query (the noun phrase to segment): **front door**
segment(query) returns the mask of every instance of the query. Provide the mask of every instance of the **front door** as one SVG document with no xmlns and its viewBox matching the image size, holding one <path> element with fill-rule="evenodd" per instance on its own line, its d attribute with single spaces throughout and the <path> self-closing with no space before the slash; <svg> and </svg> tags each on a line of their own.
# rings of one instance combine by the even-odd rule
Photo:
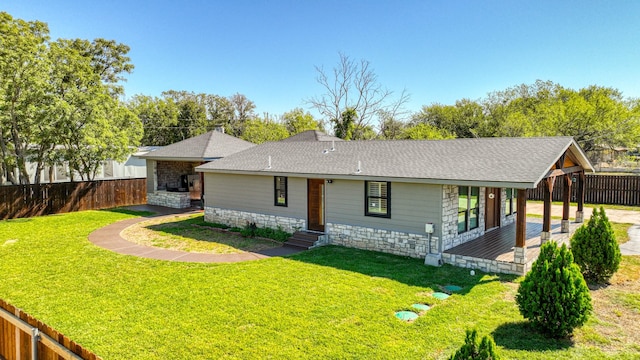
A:
<svg viewBox="0 0 640 360">
<path fill-rule="evenodd" d="M 325 228 L 324 215 L 324 179 L 308 179 L 308 229 L 316 231 L 324 232 Z"/>
<path fill-rule="evenodd" d="M 501 201 L 500 197 L 501 189 L 499 188 L 486 188 L 485 204 L 485 231 L 495 228 L 500 226 L 500 215 Z"/>
</svg>

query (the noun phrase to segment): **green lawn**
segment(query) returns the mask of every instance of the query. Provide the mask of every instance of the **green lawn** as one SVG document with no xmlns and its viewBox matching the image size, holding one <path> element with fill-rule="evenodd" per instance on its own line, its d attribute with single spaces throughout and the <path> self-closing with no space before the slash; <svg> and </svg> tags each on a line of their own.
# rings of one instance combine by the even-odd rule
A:
<svg viewBox="0 0 640 360">
<path fill-rule="evenodd" d="M 640 206 L 615 205 L 613 204 L 584 204 L 584 207 L 591 208 L 597 208 L 604 207 L 605 211 L 612 209 L 619 210 L 640 211 Z M 543 201 L 533 200 L 528 200 L 527 203 L 532 203 L 543 204 Z M 551 203 L 554 205 L 563 205 L 563 202 L 559 201 L 555 201 Z M 577 202 L 571 202 L 570 205 L 573 206 L 577 206 Z"/>
<path fill-rule="evenodd" d="M 619 325 L 607 318 L 593 318 L 584 328 L 577 331 L 574 340 L 554 341 L 532 332 L 524 323 L 513 300 L 517 287 L 517 278 L 483 274 L 469 275 L 468 270 L 446 266 L 435 268 L 424 266 L 421 260 L 337 247 L 323 247 L 288 258 L 276 258 L 232 264 L 175 263 L 123 256 L 97 247 L 87 241 L 87 235 L 95 229 L 134 215 L 105 211 L 91 211 L 27 219 L 0 221 L 0 297 L 21 308 L 107 359 L 252 359 L 256 358 L 383 359 L 442 359 L 448 356 L 463 343 L 465 328 L 477 327 L 480 336 L 492 333 L 505 359 L 638 359 L 640 349 L 635 341 L 603 342 L 602 328 L 610 329 Z M 407 309 L 415 302 L 430 304 L 433 308 L 413 323 L 404 323 L 393 317 L 394 311 Z M 429 293 L 448 283 L 463 286 L 463 291 L 444 301 L 435 300 Z M 618 311 L 637 315 L 637 297 L 631 296 L 620 302 Z M 638 283 L 635 270 L 629 272 L 633 285 Z M 630 258 L 635 267 L 640 262 Z"/>
</svg>

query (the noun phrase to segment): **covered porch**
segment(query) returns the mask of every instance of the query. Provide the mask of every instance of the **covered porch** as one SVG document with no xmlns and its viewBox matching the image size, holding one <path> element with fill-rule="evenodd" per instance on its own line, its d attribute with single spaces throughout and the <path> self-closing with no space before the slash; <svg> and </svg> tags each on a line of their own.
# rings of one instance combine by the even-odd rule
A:
<svg viewBox="0 0 640 360">
<path fill-rule="evenodd" d="M 535 218 L 528 218 L 526 222 L 525 247 L 524 263 L 515 261 L 515 240 L 517 227 L 515 223 L 492 230 L 473 240 L 444 251 L 442 255 L 444 263 L 462 267 L 477 269 L 487 272 L 523 275 L 530 269 L 532 264 L 538 257 L 541 245 L 544 241 L 541 236 L 543 228 L 543 219 Z M 558 243 L 568 243 L 571 236 L 582 223 L 569 222 L 569 232 L 562 232 L 561 223 L 556 222 L 550 225 L 550 234 L 552 239 Z"/>
</svg>

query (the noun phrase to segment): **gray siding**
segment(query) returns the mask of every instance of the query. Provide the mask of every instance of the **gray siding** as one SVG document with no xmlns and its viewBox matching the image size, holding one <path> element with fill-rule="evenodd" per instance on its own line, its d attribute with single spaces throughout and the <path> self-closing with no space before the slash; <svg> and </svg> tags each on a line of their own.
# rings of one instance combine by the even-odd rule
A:
<svg viewBox="0 0 640 360">
<path fill-rule="evenodd" d="M 274 176 L 224 174 L 205 173 L 204 177 L 205 189 L 205 206 L 265 214 L 305 219 L 307 218 L 307 183 L 306 178 L 288 177 L 288 207 L 274 206 Z"/>
<path fill-rule="evenodd" d="M 391 218 L 384 218 L 365 216 L 364 201 L 364 181 L 334 180 L 332 184 L 326 184 L 326 222 L 353 225 L 399 231 L 421 234 L 424 234 L 424 224 L 430 222 L 435 224 L 435 232 L 433 236 L 439 237 L 440 233 L 442 217 L 442 185 L 391 182 Z"/>
</svg>

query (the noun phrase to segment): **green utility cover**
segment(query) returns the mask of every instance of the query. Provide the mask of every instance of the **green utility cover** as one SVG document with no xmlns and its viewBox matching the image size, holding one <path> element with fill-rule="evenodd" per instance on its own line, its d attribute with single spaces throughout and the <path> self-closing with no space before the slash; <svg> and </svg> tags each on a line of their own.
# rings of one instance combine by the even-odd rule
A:
<svg viewBox="0 0 640 360">
<path fill-rule="evenodd" d="M 436 299 L 443 300 L 447 299 L 449 296 L 448 294 L 439 292 L 436 292 L 431 295 L 436 298 Z"/>
<path fill-rule="evenodd" d="M 418 318 L 418 314 L 414 313 L 416 312 L 408 311 L 399 311 L 395 313 L 395 316 L 399 319 L 405 321 L 412 321 Z"/>
<path fill-rule="evenodd" d="M 430 306 L 425 304 L 415 303 L 417 304 L 413 304 L 412 307 L 421 311 L 426 311 L 430 309 Z"/>
</svg>

